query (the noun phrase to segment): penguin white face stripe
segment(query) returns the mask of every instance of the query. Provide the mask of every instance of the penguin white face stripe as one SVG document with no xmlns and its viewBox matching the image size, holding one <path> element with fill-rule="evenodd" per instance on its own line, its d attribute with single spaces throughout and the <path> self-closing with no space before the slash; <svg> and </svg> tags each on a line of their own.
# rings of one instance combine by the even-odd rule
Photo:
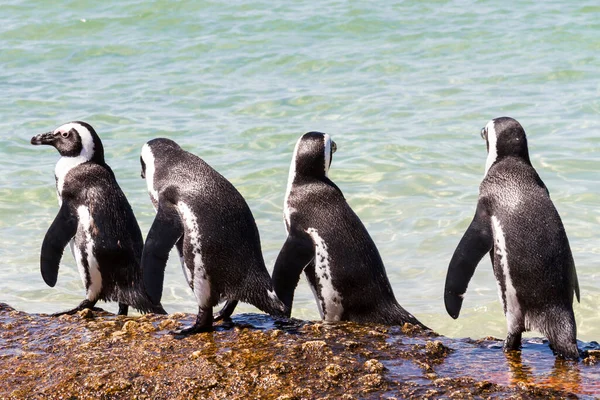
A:
<svg viewBox="0 0 600 400">
<path fill-rule="evenodd" d="M 141 157 L 145 164 L 145 172 L 146 180 L 148 191 L 152 199 L 152 202 L 156 210 L 157 209 L 158 201 L 158 192 L 154 186 L 155 164 L 155 159 L 150 147 L 147 143 L 142 148 Z"/>
<path fill-rule="evenodd" d="M 91 232 L 94 221 L 87 207 L 83 205 L 77 208 L 78 217 L 82 229 L 85 234 L 85 247 L 87 258 L 88 270 L 90 278 L 90 282 L 86 285 L 87 289 L 87 296 L 88 300 L 94 300 L 98 298 L 102 288 L 102 278 L 97 260 L 93 253 L 95 245 Z M 83 267 L 79 265 L 82 259 L 82 255 L 78 248 L 78 267 L 81 274 Z M 86 280 L 85 273 L 81 279 Z"/>
<path fill-rule="evenodd" d="M 69 123 L 61 126 L 54 131 L 54 134 L 60 134 L 60 132 L 67 132 L 74 128 L 77 131 L 81 139 L 82 149 L 79 155 L 75 157 L 61 157 L 55 167 L 55 173 L 59 205 L 62 205 L 62 193 L 65 178 L 69 171 L 78 165 L 88 161 L 93 157 L 95 148 L 92 134 L 85 126 L 75 123 Z"/>
<path fill-rule="evenodd" d="M 327 178 L 331 160 L 331 138 L 328 134 L 324 134 L 324 139 L 325 143 L 324 150 L 324 158 L 325 162 L 324 169 L 325 175 Z"/>
<path fill-rule="evenodd" d="M 196 215 L 193 212 L 185 202 L 178 202 L 177 207 L 185 225 L 185 232 L 189 239 L 189 244 L 192 248 L 193 258 L 193 272 L 192 276 L 193 286 L 193 290 L 199 306 L 202 308 L 211 306 L 210 301 L 211 289 L 209 279 L 205 269 L 201 254 L 201 238 Z M 187 273 L 185 277 L 189 279 Z"/>
<path fill-rule="evenodd" d="M 286 231 L 290 232 L 289 230 L 291 215 L 295 210 L 289 206 L 288 202 L 289 198 L 296 175 L 296 164 L 297 156 L 300 144 L 302 137 L 296 143 L 289 171 L 286 193 L 284 199 L 284 217 L 286 224 Z"/>
<path fill-rule="evenodd" d="M 492 120 L 486 124 L 487 135 L 488 147 L 488 155 L 486 163 L 486 167 L 484 176 L 487 175 L 490 168 L 497 159 L 497 137 L 495 129 L 495 122 Z"/>
<path fill-rule="evenodd" d="M 499 221 L 496 216 L 491 217 L 495 245 L 494 246 L 496 255 L 500 257 L 500 264 L 503 273 L 505 286 L 505 292 L 503 297 L 500 289 L 500 298 L 506 310 L 506 315 L 509 332 L 514 331 L 511 329 L 522 321 L 522 314 L 517 296 L 515 287 L 513 286 L 510 274 L 508 260 L 508 255 L 506 245 L 505 236 Z M 503 301 L 505 297 L 506 302 Z"/>
<path fill-rule="evenodd" d="M 333 286 L 327 245 L 314 228 L 310 228 L 306 230 L 312 239 L 315 245 L 315 273 L 321 288 L 321 297 L 323 297 L 323 303 L 321 307 L 322 313 L 322 318 L 327 321 L 340 321 L 343 313 L 343 308 L 341 303 L 342 299 L 341 295 Z M 318 297 L 317 302 L 321 301 Z"/>
<path fill-rule="evenodd" d="M 95 148 L 94 144 L 94 140 L 92 135 L 90 131 L 84 126 L 80 124 L 76 123 L 67 123 L 57 128 L 53 133 L 56 134 L 63 132 L 67 132 L 74 128 L 77 132 L 81 140 L 82 148 L 79 157 L 83 157 L 87 162 L 93 157 Z"/>
</svg>

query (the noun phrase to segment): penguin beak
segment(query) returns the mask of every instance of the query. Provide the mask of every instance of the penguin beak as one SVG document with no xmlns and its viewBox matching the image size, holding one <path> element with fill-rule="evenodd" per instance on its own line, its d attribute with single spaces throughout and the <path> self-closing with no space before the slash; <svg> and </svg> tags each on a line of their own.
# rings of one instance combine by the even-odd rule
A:
<svg viewBox="0 0 600 400">
<path fill-rule="evenodd" d="M 332 153 L 335 153 L 337 150 L 337 145 L 333 140 L 331 143 L 331 147 Z"/>
<path fill-rule="evenodd" d="M 52 132 L 49 132 L 45 133 L 39 134 L 33 137 L 32 136 L 31 143 L 33 145 L 53 145 L 55 140 L 55 136 Z"/>
<path fill-rule="evenodd" d="M 486 144 L 486 148 L 489 154 L 489 147 L 488 136 L 488 132 L 485 126 L 481 131 L 481 137 L 485 140 Z"/>
</svg>

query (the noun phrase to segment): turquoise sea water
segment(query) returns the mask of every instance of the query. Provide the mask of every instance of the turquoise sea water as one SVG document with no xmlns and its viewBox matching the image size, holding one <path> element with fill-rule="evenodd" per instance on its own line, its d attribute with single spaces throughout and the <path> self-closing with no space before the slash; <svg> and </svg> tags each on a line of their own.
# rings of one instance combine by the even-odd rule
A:
<svg viewBox="0 0 600 400">
<path fill-rule="evenodd" d="M 56 288 L 47 287 L 39 274 L 39 250 L 45 233 L 57 211 L 53 169 L 59 154 L 52 148 L 30 146 L 29 138 L 77 118 L 93 124 L 104 142 L 106 157 L 133 207 L 145 235 L 155 215 L 140 174 L 139 155 L 142 144 L 155 137 L 169 137 L 208 162 L 232 182 L 246 198 L 256 218 L 269 270 L 286 238 L 281 211 L 294 141 L 305 131 L 318 130 L 329 133 L 338 144 L 330 174 L 367 227 L 379 248 L 398 301 L 434 330 L 451 337 L 505 336 L 505 323 L 488 257 L 482 261 L 471 283 L 459 320 L 452 320 L 445 312 L 442 295 L 447 264 L 474 212 L 486 157 L 485 143 L 478 134 L 489 119 L 507 114 L 519 120 L 528 134 L 532 162 L 547 185 L 567 229 L 578 270 L 582 300 L 575 308 L 580 340 L 600 340 L 600 189 L 598 183 L 600 156 L 600 11 L 597 1 L 561 2 L 515 1 L 505 5 L 489 1 L 397 1 L 387 2 L 319 1 L 274 2 L 243 0 L 228 2 L 70 1 L 58 3 L 12 0 L 3 3 L 0 19 L 0 87 L 3 97 L 0 114 L 0 301 L 29 312 L 52 312 L 76 305 L 83 297 L 83 288 L 70 252 L 65 252 Z M 184 280 L 177 257 L 173 256 L 167 268 L 163 303 L 168 311 L 196 312 L 196 303 Z M 294 317 L 318 320 L 318 312 L 308 285 L 302 280 L 296 295 Z M 250 305 L 240 305 L 238 312 L 256 311 Z"/>
</svg>

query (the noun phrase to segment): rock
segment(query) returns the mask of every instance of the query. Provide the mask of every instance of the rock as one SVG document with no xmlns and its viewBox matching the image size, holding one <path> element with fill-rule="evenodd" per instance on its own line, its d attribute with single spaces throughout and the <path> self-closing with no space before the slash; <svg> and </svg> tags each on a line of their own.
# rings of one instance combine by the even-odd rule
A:
<svg viewBox="0 0 600 400">
<path fill-rule="evenodd" d="M 346 340 L 348 341 L 344 341 L 343 344 L 346 348 L 346 349 L 351 350 L 359 348 L 360 346 L 359 342 L 358 342 L 351 340 Z"/>
<path fill-rule="evenodd" d="M 368 374 L 359 378 L 359 383 L 365 387 L 365 388 L 372 389 L 382 385 L 384 381 L 383 380 L 382 376 L 378 374 Z"/>
<path fill-rule="evenodd" d="M 378 374 L 382 373 L 385 369 L 384 365 L 382 363 L 375 359 L 371 359 L 367 361 L 366 361 L 364 365 L 365 370 L 372 373 L 378 373 Z"/>
<path fill-rule="evenodd" d="M 344 368 L 339 365 L 335 364 L 328 364 L 325 368 L 325 372 L 327 373 L 328 377 L 335 380 L 339 378 L 344 374 L 345 370 Z"/>
<path fill-rule="evenodd" d="M 109 383 L 106 387 L 105 394 L 111 394 L 123 391 L 130 388 L 132 384 L 128 381 L 124 379 L 118 379 L 114 381 Z"/>
<path fill-rule="evenodd" d="M 180 325 L 178 321 L 171 318 L 167 318 L 169 319 L 162 320 L 159 324 L 157 329 L 164 330 L 170 330 L 177 329 Z"/>
<path fill-rule="evenodd" d="M 428 341 L 425 346 L 426 354 L 430 357 L 437 358 L 441 358 L 446 356 L 450 353 L 451 349 L 443 345 L 441 341 Z"/>
<path fill-rule="evenodd" d="M 132 320 L 127 320 L 123 325 L 121 329 L 122 331 L 127 333 L 130 334 L 134 334 L 137 332 L 138 328 L 138 323 Z"/>
<path fill-rule="evenodd" d="M 301 347 L 303 352 L 309 354 L 322 354 L 328 350 L 327 348 L 327 344 L 325 341 L 319 340 L 312 340 L 314 341 L 309 341 L 302 343 Z"/>
<path fill-rule="evenodd" d="M 402 331 L 404 334 L 411 335 L 417 334 L 423 332 L 423 330 L 420 326 L 411 324 L 409 323 L 405 323 L 402 327 Z"/>
<path fill-rule="evenodd" d="M 93 319 L 94 317 L 93 311 L 88 308 L 86 308 L 84 309 L 77 312 L 77 313 L 81 318 L 86 319 Z"/>
<path fill-rule="evenodd" d="M 399 329 L 369 324 L 362 325 L 353 323 L 318 324 L 304 323 L 289 328 L 271 329 L 274 321 L 265 315 L 235 315 L 233 324 L 244 328 L 238 329 L 219 326 L 216 331 L 181 338 L 172 335 L 163 328 L 179 326 L 180 320 L 189 322 L 195 315 L 119 317 L 105 313 L 94 313 L 94 320 L 84 320 L 78 315 L 55 318 L 0 309 L 0 398 L 89 398 L 126 399 L 180 398 L 243 399 L 248 398 L 297 399 L 393 398 L 554 398 L 597 397 L 600 393 L 600 368 L 591 360 L 598 360 L 594 352 L 582 363 L 560 363 L 561 372 L 546 380 L 553 372 L 553 363 L 528 370 L 530 384 L 518 386 L 500 386 L 492 380 L 500 376 L 504 379 L 514 373 L 500 349 L 488 349 L 488 343 L 450 339 L 432 340 L 431 332 L 403 335 Z M 572 385 L 563 369 L 577 371 L 577 385 Z M 485 381 L 473 379 L 468 375 L 486 370 L 490 369 Z M 455 348 L 453 357 L 446 357 L 450 346 Z M 524 353 L 535 350 L 532 345 Z M 591 342 L 586 348 L 595 348 Z M 553 358 L 544 352 L 549 361 Z"/>
</svg>

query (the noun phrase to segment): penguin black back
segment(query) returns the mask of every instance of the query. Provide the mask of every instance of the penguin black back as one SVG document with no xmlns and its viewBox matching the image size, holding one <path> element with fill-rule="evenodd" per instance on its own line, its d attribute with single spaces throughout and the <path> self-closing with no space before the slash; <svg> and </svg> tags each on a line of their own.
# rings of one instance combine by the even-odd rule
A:
<svg viewBox="0 0 600 400">
<path fill-rule="evenodd" d="M 41 272 L 46 283 L 51 286 L 55 285 L 64 248 L 70 242 L 86 292 L 86 299 L 77 307 L 65 313 L 72 313 L 83 308 L 93 308 L 98 300 L 119 302 L 119 314 L 127 314 L 129 304 L 143 312 L 150 311 L 164 313 L 163 307 L 153 305 L 145 293 L 141 284 L 140 262 L 143 243 L 140 230 L 130 205 L 121 190 L 110 167 L 105 163 L 102 143 L 92 126 L 80 120 L 62 125 L 53 131 L 35 136 L 30 140 L 33 145 L 50 145 L 56 148 L 61 156 L 55 168 L 55 175 L 60 211 L 45 236 L 41 253 Z"/>
<path fill-rule="evenodd" d="M 320 132 L 308 132 L 299 139 L 296 145 L 290 169 L 287 191 L 284 202 L 284 215 L 288 236 L 278 256 L 273 273 L 274 284 L 277 294 L 291 312 L 293 297 L 300 275 L 304 272 L 314 293 L 322 319 L 329 321 L 347 320 L 366 323 L 402 324 L 408 322 L 423 326 L 419 321 L 401 307 L 396 300 L 386 275 L 383 263 L 375 245 L 363 224 L 347 203 L 341 191 L 328 177 L 332 156 L 337 147 L 328 135 Z"/>
<path fill-rule="evenodd" d="M 198 302 L 199 311 L 196 323 L 180 333 L 188 334 L 211 329 L 213 320 L 212 309 L 221 299 L 229 301 L 219 317 L 226 318 L 233 312 L 238 301 L 247 302 L 272 315 L 283 315 L 283 305 L 276 297 L 262 256 L 259 233 L 253 216 L 245 200 L 230 182 L 200 158 L 184 150 L 172 140 L 161 138 L 150 141 L 144 145 L 141 156 L 142 176 L 146 179 L 150 196 L 157 211 L 155 220 L 147 236 L 142 259 L 145 286 L 154 302 L 158 302 L 162 296 L 164 273 L 169 252 L 173 246 L 177 247 L 185 276 Z"/>
<path fill-rule="evenodd" d="M 548 190 L 531 164 L 528 152 L 526 135 L 521 125 L 513 118 L 504 117 L 491 120 L 482 131 L 488 150 L 485 176 L 481 184 L 476 213 L 453 255 L 447 273 L 444 298 L 447 311 L 454 318 L 458 317 L 468 284 L 481 258 L 489 251 L 508 327 L 505 350 L 520 349 L 521 332 L 536 329 L 546 335 L 557 353 L 568 358 L 578 358 L 575 321 L 572 306 L 574 293 L 579 301 L 579 288 L 573 259 L 566 233 L 559 215 L 550 198 Z"/>
</svg>

